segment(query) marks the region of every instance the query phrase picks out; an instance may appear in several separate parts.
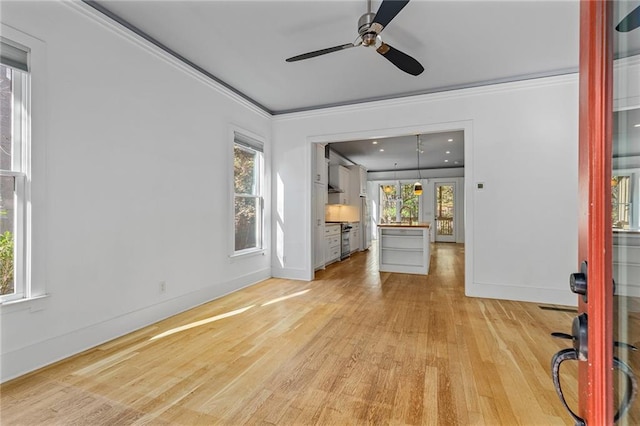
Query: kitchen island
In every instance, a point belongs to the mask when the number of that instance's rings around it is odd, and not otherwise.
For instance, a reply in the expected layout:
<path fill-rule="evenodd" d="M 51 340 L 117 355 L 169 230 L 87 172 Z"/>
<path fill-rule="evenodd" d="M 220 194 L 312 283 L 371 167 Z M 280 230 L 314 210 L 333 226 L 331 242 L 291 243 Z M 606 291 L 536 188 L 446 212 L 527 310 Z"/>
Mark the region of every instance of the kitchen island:
<path fill-rule="evenodd" d="M 413 223 L 415 224 L 403 223 L 387 223 L 378 225 L 378 233 L 379 271 L 384 272 L 393 272 L 415 274 L 428 274 L 430 262 L 430 223 L 426 222 Z"/>

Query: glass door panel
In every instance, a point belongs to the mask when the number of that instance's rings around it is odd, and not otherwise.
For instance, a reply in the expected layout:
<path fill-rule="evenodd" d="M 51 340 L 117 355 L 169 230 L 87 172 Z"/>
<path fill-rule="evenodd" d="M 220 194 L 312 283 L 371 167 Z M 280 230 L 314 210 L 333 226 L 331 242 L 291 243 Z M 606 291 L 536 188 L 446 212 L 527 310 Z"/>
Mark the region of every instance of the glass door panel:
<path fill-rule="evenodd" d="M 455 183 L 436 183 L 435 188 L 435 193 L 436 207 L 435 211 L 436 215 L 436 235 L 435 240 L 438 242 L 455 242 L 455 231 L 454 227 L 455 207 Z"/>
<path fill-rule="evenodd" d="M 639 218 L 640 196 L 640 100 L 633 90 L 640 78 L 638 67 L 630 57 L 637 56 L 640 38 L 640 28 L 627 31 L 613 31 L 616 62 L 613 78 L 614 96 L 614 110 L 612 124 L 612 177 L 611 181 L 613 246 L 612 255 L 614 288 L 613 309 L 613 340 L 640 347 L 640 223 Z M 640 369 L 640 352 L 632 351 L 627 345 L 615 344 L 613 353 L 614 357 L 614 412 L 624 407 L 627 402 L 625 396 L 631 383 L 627 375 L 623 371 L 628 367 L 636 377 Z M 635 21 L 640 20 L 640 1 L 624 1 L 614 3 L 614 25 L 634 21 L 628 17 L 635 13 Z M 618 420 L 620 425 L 640 425 L 640 404 L 636 397 L 628 407 L 628 411 Z"/>
<path fill-rule="evenodd" d="M 614 113 L 612 177 L 612 209 L 613 249 L 612 253 L 613 267 L 612 271 L 615 284 L 613 304 L 613 341 L 628 343 L 640 348 L 640 225 L 637 218 L 637 208 L 640 201 L 640 187 L 638 179 L 640 170 L 640 107 L 630 110 L 618 111 Z M 640 354 L 631 350 L 625 345 L 615 345 L 614 350 L 614 357 L 620 365 L 628 366 L 636 375 L 640 370 Z M 613 379 L 614 383 L 614 407 L 624 406 L 628 383 L 627 376 L 616 369 Z M 640 425 L 640 405 L 637 398 L 631 404 L 626 415 L 622 416 L 618 424 L 627 425 Z"/>

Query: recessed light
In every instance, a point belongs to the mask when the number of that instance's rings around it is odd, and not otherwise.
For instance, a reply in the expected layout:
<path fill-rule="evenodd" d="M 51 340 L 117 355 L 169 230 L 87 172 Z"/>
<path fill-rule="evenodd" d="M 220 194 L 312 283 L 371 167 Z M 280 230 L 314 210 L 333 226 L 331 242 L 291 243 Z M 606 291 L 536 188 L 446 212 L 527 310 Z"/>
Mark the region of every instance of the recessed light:
<path fill-rule="evenodd" d="M 454 164 L 459 164 L 459 161 L 455 161 Z"/>
<path fill-rule="evenodd" d="M 633 126 L 637 128 L 640 127 L 640 123 L 636 124 Z"/>
<path fill-rule="evenodd" d="M 445 163 L 448 163 L 450 161 L 448 160 L 444 160 Z"/>
<path fill-rule="evenodd" d="M 450 154 L 450 151 L 446 151 L 446 154 Z"/>
<path fill-rule="evenodd" d="M 448 142 L 453 142 L 453 139 L 448 139 Z"/>
<path fill-rule="evenodd" d="M 381 152 L 384 152 L 384 149 L 382 148 L 378 150 Z"/>
<path fill-rule="evenodd" d="M 371 143 L 375 145 L 378 144 L 378 141 L 375 141 L 375 140 Z"/>

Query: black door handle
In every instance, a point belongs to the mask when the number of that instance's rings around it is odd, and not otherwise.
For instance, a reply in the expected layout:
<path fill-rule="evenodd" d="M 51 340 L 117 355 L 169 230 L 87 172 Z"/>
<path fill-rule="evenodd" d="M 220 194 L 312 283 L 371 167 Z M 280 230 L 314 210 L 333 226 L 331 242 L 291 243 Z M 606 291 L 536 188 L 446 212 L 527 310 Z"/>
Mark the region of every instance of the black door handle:
<path fill-rule="evenodd" d="M 551 368 L 554 387 L 563 405 L 567 411 L 574 420 L 576 426 L 586 426 L 585 420 L 581 418 L 569 407 L 562 390 L 560 378 L 560 367 L 562 363 L 568 360 L 577 360 L 586 361 L 588 352 L 587 349 L 587 315 L 583 313 L 574 318 L 572 325 L 572 334 L 557 332 L 551 334 L 553 337 L 571 340 L 573 347 L 561 350 L 552 357 Z"/>
<path fill-rule="evenodd" d="M 568 406 L 562 390 L 560 378 L 560 367 L 562 363 L 568 360 L 586 360 L 586 351 L 584 348 L 586 345 L 586 314 L 582 314 L 575 318 L 572 329 L 573 333 L 572 335 L 566 333 L 558 332 L 551 333 L 553 337 L 571 340 L 573 341 L 573 347 L 561 350 L 554 355 L 551 362 L 551 371 L 555 389 L 563 405 L 575 422 L 576 426 L 585 426 L 585 421 L 581 418 Z M 617 422 L 627 411 L 637 396 L 638 388 L 637 381 L 632 370 L 625 362 L 614 356 L 613 361 L 613 368 L 623 373 L 626 377 L 625 392 L 618 409 L 614 417 L 614 422 Z M 637 348 L 633 345 L 623 342 L 614 341 L 614 346 L 635 351 Z M 579 318 L 584 315 L 583 319 Z"/>
<path fill-rule="evenodd" d="M 585 421 L 576 414 L 569 406 L 564 396 L 560 380 L 560 366 L 564 361 L 571 360 L 577 360 L 578 356 L 575 348 L 568 348 L 560 351 L 555 354 L 552 359 L 552 376 L 556 392 L 563 405 L 575 422 L 576 426 L 586 426 Z M 627 377 L 624 397 L 621 400 L 619 408 L 614 417 L 614 422 L 617 422 L 626 413 L 636 397 L 638 392 L 637 385 L 637 381 L 633 372 L 628 365 L 617 357 L 614 357 L 613 368 L 623 373 Z"/>
<path fill-rule="evenodd" d="M 561 385 L 560 378 L 560 366 L 564 361 L 571 360 L 577 360 L 578 358 L 577 351 L 573 348 L 568 348 L 558 351 L 552 358 L 551 364 L 552 376 L 556 392 L 563 405 L 567 411 L 574 420 L 576 426 L 585 426 L 586 424 L 584 420 L 571 410 L 564 396 Z"/>
<path fill-rule="evenodd" d="M 627 380 L 624 398 L 620 401 L 620 406 L 614 417 L 614 422 L 617 422 L 626 412 L 637 396 L 637 381 L 631 368 L 624 362 L 617 357 L 614 356 L 614 362 L 613 367 L 625 374 Z"/>
<path fill-rule="evenodd" d="M 551 371 L 555 389 L 562 403 L 575 422 L 576 426 L 586 426 L 585 421 L 572 411 L 567 403 L 562 390 L 560 378 L 560 365 L 567 360 L 588 361 L 588 349 L 587 316 L 585 312 L 574 318 L 572 325 L 572 334 L 557 332 L 550 333 L 554 337 L 572 341 L 572 347 L 561 350 L 552 357 L 551 364 Z M 625 392 L 614 418 L 615 423 L 627 412 L 637 395 L 638 391 L 637 380 L 631 368 L 616 356 L 613 356 L 613 368 L 623 373 L 626 377 Z M 579 273 L 570 274 L 570 285 L 571 291 L 582 296 L 584 302 L 588 303 L 587 292 L 588 272 L 587 261 L 582 261 Z M 638 348 L 625 342 L 613 341 L 614 347 L 636 351 Z M 615 281 L 613 281 L 613 290 L 615 295 Z"/>

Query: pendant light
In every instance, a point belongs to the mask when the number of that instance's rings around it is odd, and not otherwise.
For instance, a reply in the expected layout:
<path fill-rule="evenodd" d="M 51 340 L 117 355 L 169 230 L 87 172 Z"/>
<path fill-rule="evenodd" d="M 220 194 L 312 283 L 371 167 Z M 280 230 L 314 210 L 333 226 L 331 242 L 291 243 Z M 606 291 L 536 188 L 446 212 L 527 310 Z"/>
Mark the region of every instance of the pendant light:
<path fill-rule="evenodd" d="M 394 185 L 386 185 L 384 186 L 383 187 L 383 192 L 388 195 L 392 193 L 395 187 Z M 398 162 L 394 163 L 394 182 L 396 179 L 397 163 Z"/>
<path fill-rule="evenodd" d="M 421 181 L 420 165 L 419 161 L 420 155 L 420 142 L 419 135 L 416 135 L 417 140 L 416 142 L 417 146 L 416 150 L 417 156 L 417 164 L 419 176 L 420 181 L 419 179 L 414 185 L 413 190 L 414 194 L 418 196 L 422 195 L 423 191 L 423 187 Z"/>

